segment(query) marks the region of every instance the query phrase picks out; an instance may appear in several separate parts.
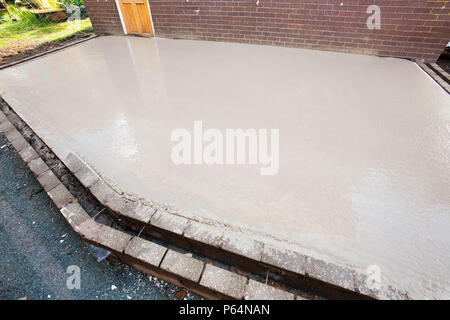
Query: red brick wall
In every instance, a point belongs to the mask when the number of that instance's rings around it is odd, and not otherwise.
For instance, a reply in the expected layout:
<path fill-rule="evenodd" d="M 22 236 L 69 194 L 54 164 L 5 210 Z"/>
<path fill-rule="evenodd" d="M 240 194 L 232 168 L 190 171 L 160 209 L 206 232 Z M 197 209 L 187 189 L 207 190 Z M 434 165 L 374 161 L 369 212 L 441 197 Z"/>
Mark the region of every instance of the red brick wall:
<path fill-rule="evenodd" d="M 161 37 L 194 39 L 237 42 L 328 50 L 387 56 L 393 56 L 430 61 L 435 61 L 450 40 L 450 0 L 421 1 L 415 0 L 211 0 L 149 0 L 156 36 Z M 113 19 L 114 14 L 110 14 L 110 7 L 104 17 L 97 19 L 96 15 L 101 13 L 97 0 L 87 0 L 87 8 L 96 29 L 107 30 L 113 21 L 118 21 L 118 16 Z M 370 4 L 377 4 L 381 10 L 381 29 L 368 30 L 366 23 L 369 15 L 366 11 Z M 96 5 L 96 9 L 89 11 L 91 4 Z M 108 0 L 108 5 L 114 5 L 114 0 Z"/>
<path fill-rule="evenodd" d="M 123 35 L 123 30 L 117 8 L 114 0 L 83 0 L 88 14 L 93 26 L 96 33 L 100 35 L 110 34 L 119 35 Z"/>

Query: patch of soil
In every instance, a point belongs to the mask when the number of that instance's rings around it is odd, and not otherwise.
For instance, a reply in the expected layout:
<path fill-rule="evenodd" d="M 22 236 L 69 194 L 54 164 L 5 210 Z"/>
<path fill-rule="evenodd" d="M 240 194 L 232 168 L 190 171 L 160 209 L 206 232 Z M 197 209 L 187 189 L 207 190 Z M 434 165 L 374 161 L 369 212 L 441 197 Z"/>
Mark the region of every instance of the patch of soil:
<path fill-rule="evenodd" d="M 0 49 L 0 66 L 14 62 L 37 54 L 46 52 L 53 49 L 60 47 L 90 36 L 93 34 L 93 31 L 85 31 L 81 32 L 78 32 L 67 38 L 59 40 L 43 43 L 36 42 L 30 41 L 19 41 L 15 42 L 10 46 Z"/>

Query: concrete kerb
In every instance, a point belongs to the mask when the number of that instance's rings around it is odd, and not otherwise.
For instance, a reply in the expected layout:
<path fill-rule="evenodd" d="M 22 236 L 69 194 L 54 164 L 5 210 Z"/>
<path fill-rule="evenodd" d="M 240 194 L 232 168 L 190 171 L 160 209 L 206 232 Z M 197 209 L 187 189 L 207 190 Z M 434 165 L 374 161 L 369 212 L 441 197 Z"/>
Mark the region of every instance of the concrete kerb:
<path fill-rule="evenodd" d="M 20 155 L 30 168 L 69 224 L 86 242 L 103 248 L 112 252 L 114 256 L 123 262 L 137 269 L 178 285 L 183 286 L 192 291 L 207 298 L 226 298 L 243 299 L 245 292 L 252 292 L 254 286 L 247 288 L 248 278 L 214 266 L 208 265 L 201 261 L 188 255 L 179 253 L 165 247 L 99 223 L 89 216 L 74 197 L 48 167 L 42 159 L 38 157 L 30 159 L 30 152 Z M 99 198 L 108 200 L 112 199 L 105 192 L 105 186 L 92 179 L 84 181 L 92 182 L 88 185 L 90 186 L 97 182 L 93 190 Z M 258 286 L 265 292 L 272 292 L 273 288 L 260 282 Z M 0 123 L 9 122 L 0 110 Z M 150 222 L 151 217 L 142 219 L 141 215 L 136 221 Z M 8 135 L 15 140 L 8 140 L 11 142 L 18 139 L 17 135 Z M 273 298 L 283 298 L 279 292 Z M 28 143 L 22 149 L 32 148 Z M 10 129 L 6 133 L 15 130 L 6 125 Z M 218 290 L 214 290 L 214 286 L 218 286 Z M 75 168 L 71 162 L 70 167 Z"/>
<path fill-rule="evenodd" d="M 4 133 L 5 133 L 13 129 L 15 129 L 13 125 L 8 121 L 4 121 L 7 119 L 2 118 L 4 119 L 0 119 L 0 131 Z"/>
<path fill-rule="evenodd" d="M 6 125 L 7 124 L 11 124 L 6 116 L 1 112 L 0 113 L 0 131 L 3 132 L 4 132 L 1 128 L 3 127 L 1 126 L 3 123 L 4 121 Z"/>
<path fill-rule="evenodd" d="M 325 266 L 331 266 L 327 263 L 316 259 L 308 259 L 311 272 L 297 273 L 286 269 L 286 261 L 280 260 L 270 261 L 264 258 L 265 244 L 252 243 L 244 246 L 245 242 L 254 240 L 242 237 L 236 239 L 236 235 L 231 236 L 218 230 L 212 233 L 210 227 L 163 211 L 158 211 L 154 208 L 145 208 L 143 217 L 136 215 L 136 208 L 143 208 L 139 204 L 124 198 L 110 187 L 88 166 L 76 156 L 72 154 L 63 162 L 77 178 L 87 188 L 114 214 L 127 221 L 132 229 L 151 235 L 188 250 L 205 254 L 227 264 L 231 261 L 244 270 L 260 275 L 267 274 L 269 270 L 281 277 L 282 282 L 295 285 L 300 283 L 301 288 L 318 292 L 320 294 L 325 293 L 328 298 L 390 298 L 403 299 L 408 298 L 407 294 L 400 292 L 390 285 L 384 286 L 382 290 L 375 293 L 367 288 L 367 281 L 354 281 L 367 278 L 364 274 L 357 273 L 346 267 L 335 266 L 329 270 L 340 270 L 336 279 L 331 279 L 325 270 L 319 270 Z M 44 186 L 45 191 L 49 191 L 60 183 L 54 176 L 50 169 L 37 174 L 39 180 Z M 16 133 L 10 133 L 18 130 L 13 129 L 6 133 L 14 141 L 20 138 Z M 256 248 L 251 258 L 244 256 L 246 248 Z M 173 227 L 170 222 L 176 219 L 181 222 Z M 76 228 L 80 227 L 73 220 L 68 222 Z M 353 279 L 346 279 L 342 275 L 350 275 Z M 22 140 L 21 149 L 25 148 Z M 233 245 L 233 238 L 238 245 Z M 36 159 L 25 159 L 30 162 Z M 17 116 L 11 113 L 10 117 Z M 281 252 L 287 250 L 277 249 Z M 0 119 L 6 119 L 4 115 Z"/>
<path fill-rule="evenodd" d="M 295 295 L 291 293 L 278 289 L 274 287 L 268 286 L 256 281 L 250 279 L 245 292 L 245 299 L 248 300 L 295 300 Z"/>
<path fill-rule="evenodd" d="M 20 133 L 14 128 L 4 133 L 6 137 L 11 143 L 18 139 L 22 137 Z"/>
<path fill-rule="evenodd" d="M 11 142 L 11 143 L 15 149 L 19 152 L 20 152 L 25 149 L 28 145 L 27 141 L 22 137 Z"/>
<path fill-rule="evenodd" d="M 235 273 L 217 267 L 209 264 L 207 264 L 203 273 L 200 283 L 203 287 L 205 287 L 211 291 L 211 294 L 220 294 L 224 296 L 229 299 L 236 299 L 240 300 L 244 298 L 246 290 L 248 279 L 245 277 Z"/>
<path fill-rule="evenodd" d="M 84 186 L 88 188 L 101 203 L 121 218 L 125 219 L 134 230 L 141 230 L 146 234 L 191 251 L 199 253 L 225 263 L 234 265 L 243 270 L 261 276 L 265 276 L 268 270 L 278 275 L 285 282 L 292 286 L 313 291 L 330 298 L 380 298 L 375 294 L 366 288 L 357 287 L 354 279 L 358 276 L 356 272 L 346 267 L 339 266 L 292 251 L 273 247 L 258 241 L 233 232 L 224 232 L 214 227 L 205 225 L 195 221 L 127 199 L 117 192 L 103 180 L 92 168 L 76 155 L 71 153 L 64 162 Z M 142 215 L 137 212 L 138 207 L 147 214 Z M 362 278 L 363 274 L 357 277 Z M 363 282 L 358 285 L 363 286 Z"/>

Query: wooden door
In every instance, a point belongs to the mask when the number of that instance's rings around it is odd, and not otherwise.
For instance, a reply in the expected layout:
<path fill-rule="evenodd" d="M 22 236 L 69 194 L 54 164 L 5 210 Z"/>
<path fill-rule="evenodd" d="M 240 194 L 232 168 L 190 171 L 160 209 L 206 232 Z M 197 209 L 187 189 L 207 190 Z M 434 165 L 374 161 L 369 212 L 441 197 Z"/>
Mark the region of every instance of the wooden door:
<path fill-rule="evenodd" d="M 148 37 L 152 37 L 154 35 L 153 32 L 149 9 L 147 0 L 118 0 L 120 7 L 126 30 L 128 34 L 137 34 Z"/>

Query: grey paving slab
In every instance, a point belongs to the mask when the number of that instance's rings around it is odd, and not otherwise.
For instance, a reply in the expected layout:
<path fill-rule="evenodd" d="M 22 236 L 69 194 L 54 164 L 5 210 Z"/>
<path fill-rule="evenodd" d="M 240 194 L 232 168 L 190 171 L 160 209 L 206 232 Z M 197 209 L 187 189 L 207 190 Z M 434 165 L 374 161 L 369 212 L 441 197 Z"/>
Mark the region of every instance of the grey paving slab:
<path fill-rule="evenodd" d="M 59 180 L 53 172 L 50 169 L 37 176 L 38 181 L 42 184 L 41 185 L 44 187 L 45 191 L 48 191 L 57 186 L 60 182 Z"/>
<path fill-rule="evenodd" d="M 27 141 L 22 137 L 22 138 L 15 139 L 15 140 L 11 142 L 11 143 L 15 149 L 19 152 L 28 147 L 29 145 Z"/>
<path fill-rule="evenodd" d="M 0 132 L 6 133 L 7 132 L 15 128 L 14 127 L 9 121 L 0 121 Z M 6 120 L 6 116 L 5 118 L 2 120 Z"/>
<path fill-rule="evenodd" d="M 167 250 L 167 248 L 154 243 L 143 239 L 138 237 L 133 237 L 133 238 L 128 245 L 125 250 L 125 254 L 142 261 L 147 264 L 151 265 L 158 268 Z"/>
<path fill-rule="evenodd" d="M 200 284 L 212 290 L 217 291 L 229 297 L 237 299 L 241 299 L 244 297 L 246 288 L 247 278 L 238 274 L 229 271 L 209 264 L 207 264 L 204 271 L 201 279 Z"/>
<path fill-rule="evenodd" d="M 199 260 L 191 257 L 185 254 L 180 253 L 169 249 L 164 257 L 160 267 L 162 269 L 194 282 L 198 282 L 202 273 L 203 267 L 203 263 Z"/>
<path fill-rule="evenodd" d="M 75 201 L 75 199 L 73 196 L 62 183 L 51 189 L 48 193 L 49 196 L 58 208 L 61 209 L 66 206 Z"/>
<path fill-rule="evenodd" d="M 37 176 L 48 170 L 49 170 L 49 168 L 43 160 L 40 157 L 33 160 L 32 160 L 27 164 L 31 171 Z"/>
<path fill-rule="evenodd" d="M 11 142 L 16 141 L 14 140 L 18 139 L 22 138 L 22 136 L 18 130 L 14 128 L 7 128 L 8 131 L 4 132 L 5 133 L 5 137 Z"/>
<path fill-rule="evenodd" d="M 34 159 L 38 158 L 39 157 L 35 150 L 30 146 L 23 148 L 19 153 L 19 154 L 23 160 L 24 161 L 27 163 Z M 18 140 L 21 138 L 17 139 Z"/>
<path fill-rule="evenodd" d="M 79 228 L 80 225 L 84 222 L 90 219 L 90 217 L 81 206 L 78 202 L 72 202 L 66 206 L 61 209 L 60 211 L 64 217 L 68 222 L 74 230 L 78 232 Z"/>
<path fill-rule="evenodd" d="M 123 252 L 130 241 L 132 236 L 126 233 L 110 227 L 108 226 L 102 226 L 100 231 L 98 235 L 95 239 L 95 242 L 104 246 L 111 250 L 119 253 Z"/>

